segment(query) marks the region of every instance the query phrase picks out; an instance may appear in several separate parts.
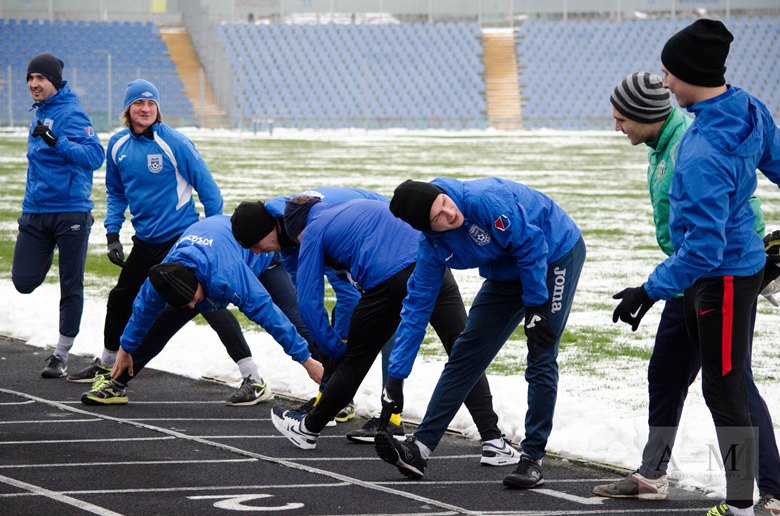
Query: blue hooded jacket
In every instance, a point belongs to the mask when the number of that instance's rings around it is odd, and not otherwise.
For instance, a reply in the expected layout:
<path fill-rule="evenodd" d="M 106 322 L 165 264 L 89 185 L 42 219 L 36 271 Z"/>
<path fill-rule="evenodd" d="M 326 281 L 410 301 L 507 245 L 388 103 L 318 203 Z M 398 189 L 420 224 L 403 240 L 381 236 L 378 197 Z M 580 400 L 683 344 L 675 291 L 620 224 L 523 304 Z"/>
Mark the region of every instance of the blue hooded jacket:
<path fill-rule="evenodd" d="M 279 226 L 283 227 L 283 219 L 285 204 L 291 198 L 304 195 L 320 197 L 322 205 L 330 206 L 354 199 L 368 199 L 377 200 L 389 204 L 389 199 L 377 193 L 356 188 L 334 187 L 320 187 L 287 197 L 278 197 L 267 200 L 264 204 L 268 212 L 279 221 Z M 352 313 L 360 298 L 360 294 L 349 281 L 341 277 L 328 267 L 325 272 L 330 284 L 336 294 L 336 304 L 334 310 L 334 329 L 341 338 L 346 340 Z M 297 285 L 298 253 L 299 248 L 297 244 L 281 248 L 280 255 L 284 266 L 289 274 L 294 285 Z"/>
<path fill-rule="evenodd" d="M 419 232 L 393 216 L 386 202 L 371 200 L 354 200 L 332 206 L 328 206 L 317 203 L 311 208 L 303 234 L 298 259 L 298 276 L 301 287 L 298 291 L 298 306 L 303 320 L 312 333 L 318 346 L 325 353 L 336 360 L 342 356 L 346 348 L 340 337 L 331 326 L 323 303 L 324 287 L 323 277 L 326 265 L 348 276 L 360 291 L 370 290 L 388 279 L 414 262 Z"/>
<path fill-rule="evenodd" d="M 233 237 L 229 217 L 220 215 L 202 220 L 189 227 L 162 262 L 178 262 L 194 271 L 197 279 L 203 288 L 206 296 L 196 307 L 201 313 L 224 308 L 230 303 L 234 304 L 245 316 L 265 329 L 295 361 L 302 362 L 310 357 L 306 341 L 301 337 L 284 313 L 276 306 L 258 278 L 273 260 L 273 253 L 263 253 L 256 255 L 240 246 Z M 139 346 L 155 318 L 164 307 L 165 302 L 147 278 L 133 304 L 133 312 L 121 338 L 121 347 L 130 353 Z"/>
<path fill-rule="evenodd" d="M 430 182 L 450 197 L 464 216 L 462 227 L 444 232 L 425 232 L 420 236 L 415 269 L 408 282 L 408 293 L 403 303 L 402 320 L 397 332 L 388 370 L 389 375 L 396 378 L 406 378 L 410 373 L 439 292 L 445 267 L 462 270 L 478 267 L 481 277 L 498 281 L 520 281 L 522 285 L 522 301 L 525 306 L 541 306 L 548 300 L 546 278 L 548 266 L 562 258 L 570 251 L 581 237 L 581 231 L 563 209 L 545 194 L 518 183 L 494 177 L 469 181 L 462 181 L 450 178 L 437 178 Z"/>
<path fill-rule="evenodd" d="M 26 187 L 22 208 L 23 213 L 85 212 L 92 211 L 93 203 L 90 198 L 94 171 L 102 165 L 105 153 L 88 117 L 79 104 L 78 98 L 71 90 L 66 81 L 62 81 L 59 91 L 44 101 L 35 103 L 28 139 L 27 154 L 28 163 Z M 39 122 L 48 126 L 58 139 L 52 148 L 41 138 L 32 136 L 32 132 Z"/>
<path fill-rule="evenodd" d="M 106 169 L 107 208 L 105 226 L 107 233 L 118 233 L 125 220 L 125 212 L 128 208 L 133 216 L 132 223 L 136 236 L 142 240 L 153 244 L 166 242 L 180 235 L 187 228 L 199 220 L 193 197 L 193 190 L 197 191 L 207 217 L 221 214 L 223 207 L 222 196 L 207 166 L 190 140 L 179 132 L 161 123 L 154 123 L 153 128 L 153 141 L 143 135 L 135 136 L 128 127 L 112 136 L 109 142 Z"/>
<path fill-rule="evenodd" d="M 680 141 L 676 167 L 669 193 L 670 209 L 669 226 L 674 253 L 652 272 L 644 286 L 651 299 L 669 299 L 693 284 L 697 279 L 727 276 L 750 276 L 763 269 L 766 260 L 762 239 L 754 230 L 755 215 L 749 201 L 757 185 L 756 168 L 760 169 L 773 183 L 780 184 L 780 134 L 768 110 L 759 100 L 738 88 L 730 86 L 722 95 L 691 105 L 688 110 L 696 115 L 696 119 Z"/>

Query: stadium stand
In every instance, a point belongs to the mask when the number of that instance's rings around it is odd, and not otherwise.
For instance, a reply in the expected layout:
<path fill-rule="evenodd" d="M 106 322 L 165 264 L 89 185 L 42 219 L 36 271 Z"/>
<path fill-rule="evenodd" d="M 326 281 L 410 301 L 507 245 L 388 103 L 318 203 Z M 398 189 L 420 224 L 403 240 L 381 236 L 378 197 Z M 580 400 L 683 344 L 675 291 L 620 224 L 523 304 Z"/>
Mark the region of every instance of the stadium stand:
<path fill-rule="evenodd" d="M 526 128 L 607 129 L 612 127 L 608 99 L 614 85 L 626 75 L 641 70 L 660 73 L 660 50 L 670 36 L 688 24 L 690 20 L 651 19 L 615 20 L 581 19 L 565 21 L 526 21 L 518 28 L 516 48 L 523 101 L 523 119 Z M 777 60 L 780 55 L 780 16 L 743 16 L 732 18 L 726 22 L 735 37 L 727 62 L 727 81 L 748 91 L 763 100 L 776 118 L 780 115 L 780 97 L 775 92 L 780 79 L 780 67 Z"/>
<path fill-rule="evenodd" d="M 280 127 L 340 128 L 345 127 L 386 128 L 392 127 L 461 129 L 485 127 L 486 111 L 480 30 L 476 23 L 448 23 L 299 25 L 228 23 L 215 25 L 218 35 L 222 40 L 236 78 L 235 100 L 242 118 L 264 121 L 271 119 Z"/>
<path fill-rule="evenodd" d="M 9 20 L 0 20 L 0 81 L 0 114 L 10 108 L 16 125 L 25 125 L 29 122 L 31 102 L 25 79 L 27 65 L 30 58 L 41 52 L 52 52 L 65 62 L 63 76 L 79 96 L 82 104 L 99 131 L 120 125 L 118 120 L 127 83 L 136 78 L 142 77 L 156 84 L 162 97 L 162 114 L 166 120 L 175 120 L 177 124 L 194 122 L 193 106 L 185 94 L 183 85 L 176 72 L 175 66 L 167 54 L 167 48 L 160 37 L 158 28 L 150 22 L 45 21 Z"/>

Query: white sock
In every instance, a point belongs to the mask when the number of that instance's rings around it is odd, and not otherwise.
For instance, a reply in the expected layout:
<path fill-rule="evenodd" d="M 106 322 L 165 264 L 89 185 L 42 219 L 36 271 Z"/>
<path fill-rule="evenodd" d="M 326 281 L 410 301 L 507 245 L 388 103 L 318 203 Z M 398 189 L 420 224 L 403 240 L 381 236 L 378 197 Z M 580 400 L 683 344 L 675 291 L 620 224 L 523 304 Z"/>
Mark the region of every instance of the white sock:
<path fill-rule="evenodd" d="M 68 359 L 69 351 L 73 345 L 74 341 L 74 337 L 68 337 L 60 335 L 54 354 L 62 359 L 66 364 Z"/>
<path fill-rule="evenodd" d="M 753 507 L 743 508 L 739 508 L 729 505 L 729 510 L 736 516 L 754 516 L 754 511 Z"/>
<path fill-rule="evenodd" d="M 105 348 L 104 349 L 101 356 L 101 363 L 107 367 L 112 368 L 116 361 L 117 351 L 112 351 Z"/>
<path fill-rule="evenodd" d="M 427 460 L 431 453 L 431 451 L 429 447 L 423 443 L 418 440 L 415 440 L 415 443 L 418 447 L 420 451 L 421 457 L 425 460 Z"/>
<path fill-rule="evenodd" d="M 503 446 L 503 440 L 501 437 L 494 439 L 493 440 L 483 441 L 482 445 L 489 444 L 493 445 L 498 448 L 502 448 Z"/>
<path fill-rule="evenodd" d="M 242 359 L 237 362 L 241 376 L 244 378 L 251 376 L 255 380 L 261 380 L 257 366 L 252 357 L 247 357 Z"/>

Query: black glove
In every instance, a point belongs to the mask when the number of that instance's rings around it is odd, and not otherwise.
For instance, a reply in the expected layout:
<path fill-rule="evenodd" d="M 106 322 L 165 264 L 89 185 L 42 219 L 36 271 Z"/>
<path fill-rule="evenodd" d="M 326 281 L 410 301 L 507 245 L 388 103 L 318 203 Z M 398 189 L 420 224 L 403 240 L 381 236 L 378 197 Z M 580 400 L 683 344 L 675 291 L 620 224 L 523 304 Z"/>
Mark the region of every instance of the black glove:
<path fill-rule="evenodd" d="M 621 301 L 613 313 L 613 324 L 620 320 L 632 325 L 632 331 L 636 331 L 642 318 L 652 306 L 654 302 L 648 295 L 643 286 L 632 288 L 627 288 L 613 295 L 613 299 L 621 299 Z"/>
<path fill-rule="evenodd" d="M 776 230 L 764 236 L 765 254 L 766 252 L 768 262 L 780 262 L 780 230 Z"/>
<path fill-rule="evenodd" d="M 524 327 L 525 333 L 529 347 L 533 345 L 538 345 L 542 347 L 547 348 L 554 346 L 556 339 L 556 335 L 549 327 L 544 306 L 538 306 L 534 307 L 525 307 L 525 320 Z"/>
<path fill-rule="evenodd" d="M 33 129 L 32 136 L 35 137 L 41 137 L 45 143 L 51 147 L 54 147 L 58 139 L 51 131 L 47 126 L 38 121 L 38 125 Z"/>
<path fill-rule="evenodd" d="M 396 378 L 389 376 L 385 387 L 382 394 L 382 409 L 378 428 L 379 432 L 385 430 L 392 414 L 401 413 L 403 406 L 403 379 Z"/>
<path fill-rule="evenodd" d="M 768 257 L 765 266 L 764 273 L 760 289 L 760 293 L 771 283 L 780 276 L 780 264 L 773 262 Z"/>
<path fill-rule="evenodd" d="M 119 233 L 107 233 L 107 255 L 110 261 L 116 265 L 122 267 L 125 265 L 123 247 L 119 239 Z"/>

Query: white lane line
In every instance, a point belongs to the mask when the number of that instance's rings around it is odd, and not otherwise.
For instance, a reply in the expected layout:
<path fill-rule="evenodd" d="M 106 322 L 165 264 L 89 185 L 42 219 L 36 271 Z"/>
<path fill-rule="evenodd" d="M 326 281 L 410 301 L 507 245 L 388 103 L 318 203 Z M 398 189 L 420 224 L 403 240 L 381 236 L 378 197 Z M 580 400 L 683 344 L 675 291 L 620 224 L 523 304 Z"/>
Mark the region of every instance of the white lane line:
<path fill-rule="evenodd" d="M 0 475 L 0 482 L 25 490 L 38 495 L 46 497 L 58 502 L 73 506 L 85 511 L 103 516 L 122 516 L 120 514 L 87 502 L 73 498 L 72 497 L 37 486 L 13 479 L 12 478 Z"/>
<path fill-rule="evenodd" d="M 36 403 L 32 400 L 26 400 L 28 401 L 12 402 L 0 402 L 0 406 L 5 406 L 20 405 Z"/>
<path fill-rule="evenodd" d="M 225 402 L 216 400 L 212 401 L 200 401 L 196 400 L 188 401 L 151 401 L 147 400 L 143 401 L 132 400 L 132 404 L 137 405 L 191 405 L 202 404 L 206 405 L 213 404 L 225 405 Z M 68 400 L 44 400 L 49 403 L 55 403 L 59 405 L 68 405 L 81 406 L 84 404 L 79 400 L 75 400 L 70 399 Z M 14 391 L 7 391 L 10 393 L 14 393 Z M 27 396 L 26 394 L 18 393 L 19 394 Z"/>
<path fill-rule="evenodd" d="M 213 459 L 191 460 L 150 461 L 125 461 L 103 462 L 75 463 L 59 463 L 37 464 L 0 465 L 0 469 L 48 468 L 52 468 L 59 467 L 63 468 L 70 467 L 95 467 L 106 466 L 151 465 L 193 464 L 228 463 L 257 462 L 257 458 L 247 458 L 243 459 Z"/>
<path fill-rule="evenodd" d="M 59 492 L 64 494 L 75 495 L 131 494 L 138 493 L 165 493 L 188 492 L 221 491 L 284 489 L 310 489 L 317 488 L 350 487 L 351 484 L 343 482 L 337 483 L 299 484 L 261 485 L 243 485 L 215 486 L 211 485 L 196 487 L 154 488 L 135 488 L 103 490 L 96 489 L 88 490 L 64 490 Z M 21 496 L 30 496 L 30 493 L 9 493 L 7 494 L 0 494 L 0 498 L 9 498 Z"/>
<path fill-rule="evenodd" d="M 155 431 L 205 445 L 290 468 L 335 479 L 368 489 L 378 491 L 424 503 L 461 514 L 475 515 L 480 513 L 434 499 L 383 486 L 337 473 L 307 466 L 296 462 L 277 458 L 252 452 L 210 440 L 195 437 L 172 430 L 116 417 L 94 413 L 28 394 L 3 388 L 0 388 L 0 392 L 15 395 L 75 413 L 94 417 L 96 416 L 107 420 Z"/>
<path fill-rule="evenodd" d="M 542 494 L 549 496 L 566 500 L 584 505 L 601 505 L 605 502 L 606 498 L 602 497 L 582 497 L 558 491 L 542 488 L 536 488 L 532 491 L 535 493 Z"/>
<path fill-rule="evenodd" d="M 16 445 L 23 444 L 27 445 L 32 444 L 62 444 L 85 443 L 121 442 L 144 441 L 149 441 L 172 440 L 176 438 L 167 436 L 165 437 L 149 437 L 127 438 L 86 439 L 39 440 L 21 441 L 0 441 L 0 445 Z"/>
<path fill-rule="evenodd" d="M 71 419 L 49 420 L 22 420 L 0 421 L 0 425 L 9 424 L 31 424 L 72 423 L 97 422 L 101 422 L 103 420 L 100 418 L 91 418 L 89 419 Z"/>
<path fill-rule="evenodd" d="M 522 511 L 481 511 L 481 515 L 523 516 L 574 516 L 578 515 L 601 516 L 611 514 L 619 515 L 657 513 L 673 513 L 704 514 L 713 507 L 711 505 L 706 507 L 690 507 L 668 508 L 659 508 L 655 509 L 639 508 L 633 509 L 629 508 L 613 509 L 605 509 L 601 507 L 596 509 L 541 511 L 536 510 Z"/>

